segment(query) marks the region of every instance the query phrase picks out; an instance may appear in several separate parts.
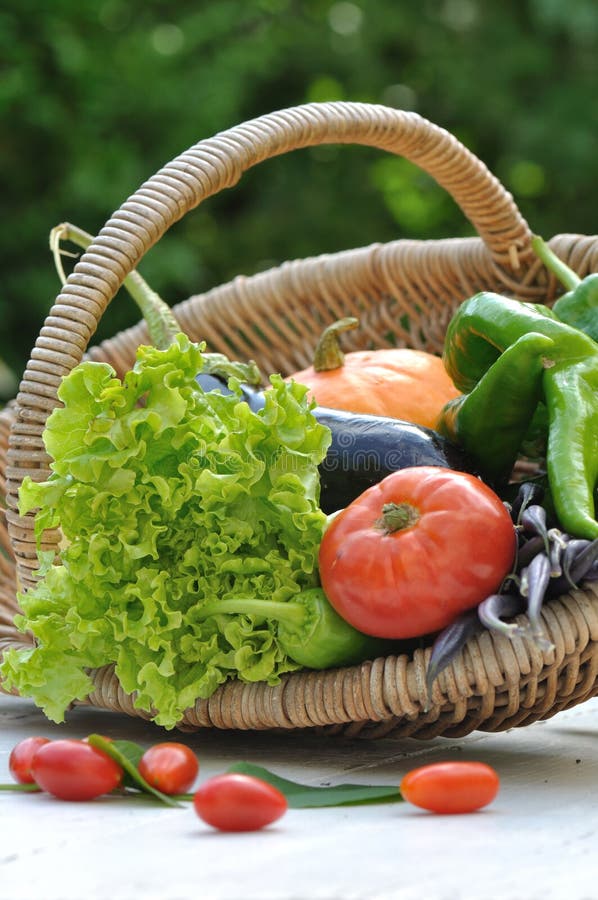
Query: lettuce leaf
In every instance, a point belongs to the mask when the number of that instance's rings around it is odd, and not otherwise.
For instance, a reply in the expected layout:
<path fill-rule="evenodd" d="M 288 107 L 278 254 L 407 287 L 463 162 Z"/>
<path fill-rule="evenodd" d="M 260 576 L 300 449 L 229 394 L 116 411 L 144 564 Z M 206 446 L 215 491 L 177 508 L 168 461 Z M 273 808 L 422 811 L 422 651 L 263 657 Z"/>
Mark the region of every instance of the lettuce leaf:
<path fill-rule="evenodd" d="M 263 410 L 254 413 L 241 399 L 239 381 L 231 378 L 232 395 L 203 392 L 194 379 L 202 367 L 202 347 L 182 335 L 166 350 L 140 346 L 134 368 L 120 380 L 108 364 L 83 361 L 64 380 L 58 393 L 63 405 L 49 416 L 43 436 L 53 469 L 46 483 L 24 479 L 20 493 L 20 514 L 35 510 L 38 541 L 46 528 L 59 526 L 65 539 L 58 562 L 40 552 L 40 581 L 19 599 L 23 614 L 16 619 L 19 628 L 36 636 L 34 649 L 6 651 L 0 672 L 7 685 L 35 701 L 51 719 L 61 722 L 70 703 L 94 689 L 87 670 L 114 663 L 121 685 L 158 724 L 171 729 L 197 698 L 206 698 L 229 677 L 275 684 L 283 673 L 298 668 L 279 648 L 275 624 L 251 615 L 220 615 L 202 621 L 197 612 L 213 598 L 258 597 L 287 601 L 301 590 L 318 584 L 317 555 L 326 519 L 319 506 L 318 464 L 325 458 L 331 432 L 316 422 L 305 386 L 272 375 Z"/>

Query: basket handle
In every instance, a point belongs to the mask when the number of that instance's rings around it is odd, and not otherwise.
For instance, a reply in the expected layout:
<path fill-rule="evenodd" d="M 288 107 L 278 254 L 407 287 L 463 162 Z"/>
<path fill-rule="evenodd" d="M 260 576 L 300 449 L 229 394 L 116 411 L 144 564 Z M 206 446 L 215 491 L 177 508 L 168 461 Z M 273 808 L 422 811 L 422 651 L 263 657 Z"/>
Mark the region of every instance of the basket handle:
<path fill-rule="evenodd" d="M 12 429 L 7 463 L 7 499 L 13 539 L 30 539 L 21 532 L 26 523 L 16 516 L 16 492 L 26 470 L 41 480 L 48 473 L 41 435 L 46 417 L 57 402 L 56 392 L 62 377 L 80 361 L 104 311 L 126 277 L 172 224 L 208 197 L 237 183 L 243 172 L 262 161 L 293 150 L 320 144 L 351 143 L 366 145 L 397 154 L 419 165 L 449 192 L 478 231 L 497 266 L 511 270 L 531 258 L 531 233 L 509 194 L 485 165 L 448 132 L 416 114 L 376 105 L 346 102 L 312 103 L 264 115 L 203 140 L 174 159 L 141 186 L 111 217 L 75 266 L 42 327 L 23 378 L 17 400 L 17 420 Z"/>

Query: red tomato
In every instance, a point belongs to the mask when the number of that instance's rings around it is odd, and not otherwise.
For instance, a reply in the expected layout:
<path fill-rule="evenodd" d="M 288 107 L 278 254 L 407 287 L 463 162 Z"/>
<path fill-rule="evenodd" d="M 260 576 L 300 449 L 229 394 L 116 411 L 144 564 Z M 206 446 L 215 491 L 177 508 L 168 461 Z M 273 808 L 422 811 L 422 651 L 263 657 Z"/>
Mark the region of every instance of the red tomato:
<path fill-rule="evenodd" d="M 497 795 L 499 787 L 499 776 L 493 768 L 481 762 L 455 761 L 431 764 L 414 769 L 406 774 L 400 783 L 400 792 L 405 800 L 423 809 L 442 814 L 469 813 L 488 805 Z"/>
<path fill-rule="evenodd" d="M 322 586 L 331 604 L 341 616 L 361 632 L 382 638 L 401 639 L 425 635 L 443 629 L 462 612 L 477 605 L 487 596 L 497 590 L 513 563 L 515 551 L 515 531 L 509 513 L 500 498 L 483 482 L 468 474 L 440 467 L 424 466 L 401 469 L 368 489 L 335 517 L 325 532 L 320 548 L 319 563 Z"/>
<path fill-rule="evenodd" d="M 120 784 L 123 774 L 122 768 L 115 761 L 100 750 L 81 740 L 63 739 L 49 742 L 38 749 L 33 758 L 31 768 L 35 782 L 45 791 L 60 799 L 81 801 L 88 800 L 110 792 Z"/>
<path fill-rule="evenodd" d="M 209 778 L 194 794 L 194 808 L 200 818 L 208 824 L 220 830 L 230 832 L 251 831 L 258 830 L 277 820 L 286 812 L 288 805 L 285 796 L 273 786 L 256 777 L 237 773 L 227 773 Z"/>
<path fill-rule="evenodd" d="M 49 743 L 49 739 L 41 736 L 36 736 L 27 738 L 18 743 L 12 750 L 9 757 L 9 771 L 16 782 L 24 784 L 32 784 L 36 782 L 31 771 L 31 765 L 33 757 L 39 748 L 45 744 Z"/>
<path fill-rule="evenodd" d="M 182 743 L 172 742 L 164 742 L 153 746 L 146 750 L 141 759 L 138 768 L 141 775 L 151 786 L 168 795 L 184 793 L 190 790 L 197 776 L 199 769 L 199 763 L 193 751 Z"/>

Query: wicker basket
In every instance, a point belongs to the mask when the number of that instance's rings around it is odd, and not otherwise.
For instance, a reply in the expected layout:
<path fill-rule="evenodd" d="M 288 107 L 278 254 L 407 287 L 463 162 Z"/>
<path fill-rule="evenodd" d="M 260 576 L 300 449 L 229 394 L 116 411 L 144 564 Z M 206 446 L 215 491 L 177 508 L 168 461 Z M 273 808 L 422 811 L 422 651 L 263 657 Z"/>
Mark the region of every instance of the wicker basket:
<path fill-rule="evenodd" d="M 367 104 L 331 103 L 306 105 L 266 115 L 204 140 L 180 155 L 139 188 L 108 221 L 74 269 L 40 331 L 16 399 L 0 413 L 0 489 L 6 498 L 6 512 L 0 523 L 0 650 L 28 644 L 14 626 L 17 584 L 24 590 L 34 582 L 37 563 L 32 518 L 17 516 L 17 492 L 25 474 L 43 481 L 49 470 L 41 436 L 47 417 L 56 404 L 58 383 L 84 356 L 110 362 L 120 375 L 131 366 L 137 345 L 149 340 L 143 322 L 88 350 L 88 345 L 100 319 L 127 274 L 175 221 L 207 197 L 236 184 L 244 171 L 265 159 L 296 149 L 326 143 L 357 143 L 398 154 L 419 165 L 451 194 L 480 237 L 426 241 L 402 240 L 291 262 L 251 277 L 242 277 L 181 303 L 174 311 L 183 329 L 195 340 L 207 340 L 208 348 L 238 359 L 255 359 L 263 371 L 287 374 L 307 366 L 321 328 L 341 316 L 358 315 L 362 327 L 346 339 L 348 349 L 383 345 L 391 334 L 395 343 L 440 352 L 447 323 L 460 302 L 478 290 L 490 289 L 535 302 L 552 302 L 556 286 L 530 250 L 530 231 L 507 192 L 485 166 L 449 133 L 413 113 Z M 524 639 L 511 640 L 485 633 L 473 638 L 435 684 L 429 709 L 424 685 L 429 648 L 327 672 L 302 671 L 284 677 L 278 686 L 231 681 L 186 712 L 179 728 L 262 729 L 318 728 L 333 734 L 377 736 L 459 737 L 474 730 L 497 731 L 547 718 L 598 693 L 598 592 L 591 585 L 548 602 L 543 614 L 545 628 L 556 649 L 544 654 Z M 148 718 L 120 688 L 111 666 L 93 672 L 94 691 L 85 702 L 93 706 Z M 560 234 L 549 243 L 581 276 L 598 268 L 598 238 Z M 50 534 L 47 547 L 56 548 L 58 536 Z"/>

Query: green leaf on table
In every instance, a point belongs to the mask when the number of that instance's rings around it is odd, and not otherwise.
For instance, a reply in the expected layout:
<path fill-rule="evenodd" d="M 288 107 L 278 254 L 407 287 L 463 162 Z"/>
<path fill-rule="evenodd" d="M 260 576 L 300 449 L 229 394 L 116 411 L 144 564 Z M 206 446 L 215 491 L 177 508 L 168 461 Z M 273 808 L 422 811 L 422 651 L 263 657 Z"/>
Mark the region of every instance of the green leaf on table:
<path fill-rule="evenodd" d="M 245 762 L 238 762 L 229 767 L 227 771 L 233 773 L 239 773 L 254 776 L 272 785 L 282 792 L 287 799 L 290 808 L 310 808 L 368 804 L 374 803 L 397 802 L 403 800 L 397 785 L 376 785 L 340 784 L 329 786 L 316 786 L 301 784 L 277 775 L 260 766 Z"/>
<path fill-rule="evenodd" d="M 117 762 L 123 769 L 125 773 L 124 787 L 131 786 L 140 791 L 152 795 L 166 805 L 177 807 L 181 805 L 176 799 L 161 792 L 153 787 L 143 778 L 138 769 L 138 764 L 144 749 L 130 741 L 110 741 L 97 734 L 91 734 L 87 739 L 91 745 L 101 750 Z"/>
<path fill-rule="evenodd" d="M 0 791 L 27 792 L 40 792 L 40 789 L 37 784 L 33 783 L 18 783 L 14 782 L 16 783 L 0 784 Z"/>
<path fill-rule="evenodd" d="M 115 740 L 111 743 L 133 766 L 136 774 L 133 777 L 126 769 L 122 784 L 126 787 L 139 788 L 137 777 L 139 776 L 138 767 L 144 752 L 144 748 L 140 745 L 134 742 L 126 740 Z"/>

